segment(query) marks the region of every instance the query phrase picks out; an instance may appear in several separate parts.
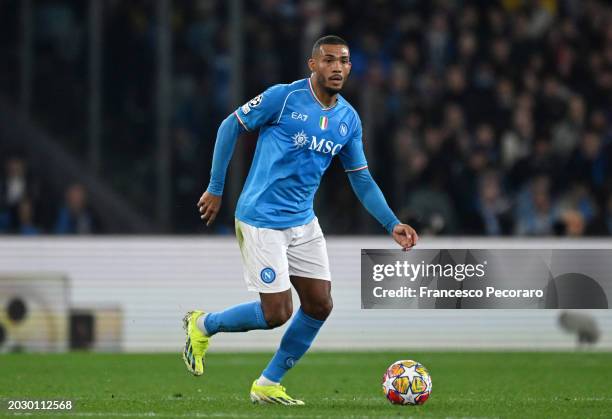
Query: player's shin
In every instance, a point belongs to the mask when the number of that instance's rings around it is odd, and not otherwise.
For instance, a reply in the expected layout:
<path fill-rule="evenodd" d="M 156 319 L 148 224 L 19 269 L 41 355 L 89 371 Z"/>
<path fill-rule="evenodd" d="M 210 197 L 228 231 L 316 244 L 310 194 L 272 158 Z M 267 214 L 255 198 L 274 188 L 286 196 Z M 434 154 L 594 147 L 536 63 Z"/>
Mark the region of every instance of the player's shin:
<path fill-rule="evenodd" d="M 270 328 L 266 321 L 259 301 L 255 301 L 230 307 L 222 311 L 209 313 L 205 317 L 203 322 L 204 330 L 202 330 L 207 336 L 211 336 L 219 332 L 241 332 L 259 329 L 268 329 Z"/>
<path fill-rule="evenodd" d="M 267 380 L 278 383 L 284 376 L 304 354 L 309 349 L 324 321 L 318 320 L 309 316 L 300 308 L 294 317 L 282 338 L 279 348 L 274 356 L 262 374 L 262 381 Z M 265 385 L 263 382 L 259 384 Z"/>

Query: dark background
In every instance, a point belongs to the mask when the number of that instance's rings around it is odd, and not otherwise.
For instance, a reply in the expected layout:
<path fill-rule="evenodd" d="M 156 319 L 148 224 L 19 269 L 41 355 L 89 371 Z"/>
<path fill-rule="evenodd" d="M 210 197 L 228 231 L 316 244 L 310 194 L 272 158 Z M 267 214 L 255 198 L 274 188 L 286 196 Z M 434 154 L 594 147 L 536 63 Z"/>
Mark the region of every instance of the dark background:
<path fill-rule="evenodd" d="M 364 140 L 370 168 L 390 204 L 403 221 L 413 224 L 421 235 L 453 235 L 606 236 L 612 233 L 611 163 L 612 11 L 607 2 L 594 0 L 418 1 L 304 1 L 278 0 L 250 1 L 118 1 L 2 0 L 0 4 L 0 230 L 4 234 L 199 233 L 223 234 L 233 232 L 233 208 L 254 149 L 256 135 L 242 136 L 226 182 L 223 208 L 215 227 L 208 230 L 201 225 L 195 204 L 207 184 L 217 126 L 232 110 L 271 85 L 308 76 L 306 63 L 313 41 L 323 34 L 339 34 L 350 43 L 353 68 L 344 96 L 356 107 L 364 124 Z M 384 234 L 384 230 L 359 205 L 340 166 L 336 161 L 323 180 L 314 208 L 326 234 Z"/>

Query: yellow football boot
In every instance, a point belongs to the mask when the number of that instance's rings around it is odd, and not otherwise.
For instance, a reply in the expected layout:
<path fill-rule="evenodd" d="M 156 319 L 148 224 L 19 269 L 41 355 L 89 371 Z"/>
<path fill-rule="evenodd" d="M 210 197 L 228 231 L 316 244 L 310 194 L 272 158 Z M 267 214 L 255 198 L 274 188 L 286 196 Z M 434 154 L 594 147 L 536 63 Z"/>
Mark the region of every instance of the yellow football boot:
<path fill-rule="evenodd" d="M 186 341 L 182 357 L 189 372 L 196 376 L 201 376 L 204 372 L 204 358 L 209 345 L 210 338 L 200 331 L 196 324 L 197 319 L 206 313 L 202 311 L 197 310 L 186 313 L 183 319 L 183 327 L 186 333 Z"/>
<path fill-rule="evenodd" d="M 266 404 L 298 405 L 305 405 L 304 401 L 295 399 L 288 395 L 285 388 L 279 384 L 266 386 L 262 385 L 257 385 L 257 380 L 255 380 L 251 388 L 250 397 L 253 403 Z"/>

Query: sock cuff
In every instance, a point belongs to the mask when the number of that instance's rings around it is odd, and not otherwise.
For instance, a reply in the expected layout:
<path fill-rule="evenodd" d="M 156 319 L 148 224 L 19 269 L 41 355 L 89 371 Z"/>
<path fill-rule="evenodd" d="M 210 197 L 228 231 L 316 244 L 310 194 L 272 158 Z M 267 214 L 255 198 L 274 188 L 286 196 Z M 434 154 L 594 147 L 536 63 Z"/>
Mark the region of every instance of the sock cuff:
<path fill-rule="evenodd" d="M 196 323 L 196 325 L 200 330 L 203 334 L 210 337 L 211 335 L 208 328 L 206 326 L 206 320 L 210 315 L 210 313 L 205 313 L 197 318 Z"/>
<path fill-rule="evenodd" d="M 206 313 L 206 315 L 204 316 L 202 324 L 205 330 L 203 333 L 210 337 L 217 333 L 218 331 L 218 324 L 217 322 L 213 322 L 215 313 Z"/>
<path fill-rule="evenodd" d="M 260 302 L 254 302 L 254 307 L 255 317 L 258 325 L 263 329 L 269 329 L 269 326 L 266 321 L 264 315 Z"/>
<path fill-rule="evenodd" d="M 309 326 L 317 329 L 321 328 L 324 323 L 324 321 L 322 320 L 318 320 L 308 315 L 303 311 L 301 307 L 300 307 L 296 315 L 296 319 L 298 318 L 302 321 Z"/>

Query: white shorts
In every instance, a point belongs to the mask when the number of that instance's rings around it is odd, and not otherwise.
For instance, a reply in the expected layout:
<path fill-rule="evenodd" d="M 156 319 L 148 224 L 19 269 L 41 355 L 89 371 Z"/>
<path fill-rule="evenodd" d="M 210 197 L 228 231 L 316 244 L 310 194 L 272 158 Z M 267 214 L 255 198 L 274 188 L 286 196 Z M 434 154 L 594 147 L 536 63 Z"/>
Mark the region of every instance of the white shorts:
<path fill-rule="evenodd" d="M 290 276 L 294 275 L 302 277 L 327 280 L 331 279 L 329 264 L 325 239 L 316 217 L 312 221 L 305 225 L 280 230 L 253 226 L 236 219 L 236 233 L 242 256 L 244 273 L 244 277 L 248 290 L 263 293 L 273 293 L 286 291 L 291 287 Z"/>

